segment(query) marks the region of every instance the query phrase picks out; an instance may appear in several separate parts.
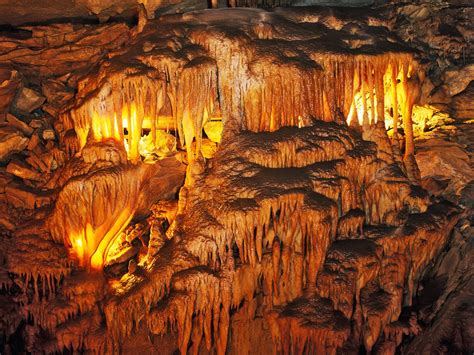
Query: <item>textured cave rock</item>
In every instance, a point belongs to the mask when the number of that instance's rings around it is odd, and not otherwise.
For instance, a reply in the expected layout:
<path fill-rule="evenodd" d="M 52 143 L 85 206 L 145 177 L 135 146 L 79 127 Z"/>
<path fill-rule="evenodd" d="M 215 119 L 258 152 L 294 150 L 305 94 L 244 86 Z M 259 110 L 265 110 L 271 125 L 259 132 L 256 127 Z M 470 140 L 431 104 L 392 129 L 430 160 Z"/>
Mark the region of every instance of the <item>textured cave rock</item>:
<path fill-rule="evenodd" d="M 463 2 L 426 2 L 418 4 L 403 4 L 390 11 L 396 12 L 391 17 L 391 28 L 403 39 L 422 52 L 426 60 L 427 70 L 427 78 L 423 84 L 421 102 L 432 104 L 446 112 L 450 112 L 458 119 L 473 117 L 463 110 L 470 110 L 460 101 L 462 108 L 456 109 L 456 96 L 463 91 L 474 78 L 472 71 L 472 65 L 474 58 L 473 48 L 470 43 L 474 33 L 470 18 L 472 18 L 474 11 L 472 7 Z"/>
<path fill-rule="evenodd" d="M 224 9 L 198 11 L 145 20 L 143 9 L 135 27 L 123 22 L 32 24 L 2 35 L 5 40 L 0 49 L 1 74 L 0 143 L 0 278 L 1 352 L 177 353 L 309 353 L 326 354 L 368 352 L 384 354 L 432 352 L 451 353 L 472 351 L 472 213 L 473 147 L 471 123 L 436 116 L 430 106 L 414 107 L 417 102 L 429 103 L 427 81 L 443 93 L 444 104 L 470 119 L 468 66 L 426 77 L 422 56 L 387 28 L 394 22 L 409 18 L 398 29 L 412 26 L 418 17 L 451 38 L 429 13 L 438 5 L 393 6 L 394 18 L 369 8 L 345 10 L 324 8 Z M 31 2 L 32 12 L 16 17 L 18 22 L 64 17 L 97 15 L 102 22 L 113 16 L 132 16 L 136 3 L 78 1 L 45 7 Z M 159 7 L 172 12 L 185 5 L 148 2 L 144 6 L 150 16 Z M 446 51 L 453 61 L 461 59 L 452 41 L 426 52 Z M 450 78 L 457 77 L 457 89 L 446 90 Z M 417 49 L 426 38 L 424 32 L 414 41 Z M 238 6 L 275 5 L 239 2 Z"/>
<path fill-rule="evenodd" d="M 109 0 L 50 0 L 46 2 L 41 0 L 20 0 L 13 4 L 7 0 L 0 0 L 0 24 L 18 25 L 28 23 L 39 23 L 51 21 L 62 21 L 74 18 L 105 21 L 115 18 L 130 19 L 136 16 L 138 6 L 143 5 L 149 18 L 154 18 L 156 14 L 160 15 L 165 14 L 181 13 L 196 10 L 201 10 L 213 6 L 225 7 L 230 6 L 252 7 L 299 6 L 321 5 L 330 6 L 346 6 L 350 7 L 365 6 L 373 4 L 375 0 L 288 0 L 275 2 L 266 0 L 239 1 L 223 1 L 219 0 L 210 2 L 193 0 L 178 1 L 174 0 L 123 0 L 119 1 Z"/>

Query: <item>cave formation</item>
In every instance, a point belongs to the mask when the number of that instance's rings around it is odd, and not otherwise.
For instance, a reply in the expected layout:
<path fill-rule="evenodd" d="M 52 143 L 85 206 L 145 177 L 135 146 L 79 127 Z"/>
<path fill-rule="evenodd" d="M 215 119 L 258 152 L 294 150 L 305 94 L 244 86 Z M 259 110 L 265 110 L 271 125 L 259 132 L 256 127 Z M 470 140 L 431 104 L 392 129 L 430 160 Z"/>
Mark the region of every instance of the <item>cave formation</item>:
<path fill-rule="evenodd" d="M 230 2 L 231 9 L 213 0 L 210 9 L 196 9 L 184 2 L 181 9 L 149 1 L 136 7 L 134 1 L 99 2 L 87 9 L 81 1 L 67 9 L 53 1 L 33 6 L 30 14 L 21 11 L 24 1 L 14 5 L 0 5 L 19 16 L 14 19 L 2 18 L 0 50 L 0 162 L 0 285 L 0 353 L 115 353 L 320 354 L 471 353 L 474 349 L 472 277 L 473 167 L 474 67 L 469 41 L 474 30 L 463 22 L 473 9 L 459 5 L 372 3 L 372 7 L 339 7 L 289 6 L 292 2 Z M 60 21 L 54 19 L 60 12 L 68 16 Z"/>

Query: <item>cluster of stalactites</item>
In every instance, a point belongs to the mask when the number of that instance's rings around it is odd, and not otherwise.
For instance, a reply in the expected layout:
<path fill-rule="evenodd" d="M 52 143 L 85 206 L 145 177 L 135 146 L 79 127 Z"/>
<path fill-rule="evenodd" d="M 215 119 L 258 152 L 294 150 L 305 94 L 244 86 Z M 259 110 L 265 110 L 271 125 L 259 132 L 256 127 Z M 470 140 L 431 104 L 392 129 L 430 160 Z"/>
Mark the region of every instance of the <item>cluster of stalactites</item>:
<path fill-rule="evenodd" d="M 231 291 L 232 276 L 228 271 L 233 269 L 233 265 L 224 265 L 219 277 L 210 272 L 196 271 L 187 271 L 175 276 L 173 281 L 173 291 L 170 297 L 161 304 L 151 310 L 147 318 L 147 326 L 153 334 L 163 334 L 169 329 L 168 325 L 178 329 L 178 344 L 181 354 L 198 354 L 202 340 L 204 340 L 206 348 L 209 352 L 214 338 L 217 354 L 224 354 L 227 346 L 228 331 L 230 319 Z M 192 341 L 192 347 L 188 350 L 189 341 Z M 232 258 L 227 258 L 227 264 L 232 262 Z"/>
<path fill-rule="evenodd" d="M 36 300 L 51 297 L 56 293 L 59 287 L 61 278 L 69 274 L 70 270 L 65 268 L 62 270 L 58 270 L 57 273 L 39 272 L 35 270 L 30 270 L 32 271 L 18 274 L 23 283 L 22 287 L 22 291 L 25 293 L 29 286 L 33 291 L 33 295 Z"/>
<path fill-rule="evenodd" d="M 411 54 L 347 55 L 334 55 L 330 57 L 319 54 L 313 54 L 314 65 L 308 67 L 286 63 L 272 64 L 267 60 L 253 61 L 245 49 L 237 54 L 235 48 L 222 49 L 209 40 L 195 35 L 194 41 L 206 48 L 216 61 L 207 57 L 198 57 L 182 67 L 168 68 L 164 63 L 162 69 L 150 69 L 158 79 L 144 74 L 136 75 L 114 74 L 95 84 L 99 89 L 89 82 L 90 88 L 84 87 L 82 91 L 91 91 L 90 95 L 80 94 L 86 99 L 66 114 L 75 129 L 82 149 L 90 138 L 96 142 L 110 137 L 125 143 L 130 161 L 140 160 L 139 144 L 145 128 L 150 131 L 152 146 L 157 144 L 156 130 L 161 129 L 171 129 L 177 131 L 182 145 L 186 147 L 191 160 L 200 152 L 203 126 L 214 114 L 222 112 L 224 124 L 229 127 L 257 132 L 274 131 L 286 126 L 307 126 L 312 118 L 341 122 L 346 121 L 349 125 L 367 127 L 385 120 L 386 114 L 393 117 L 395 138 L 397 134 L 399 116 L 403 117 L 404 128 L 407 144 L 406 155 L 413 154 L 413 138 L 411 120 L 412 107 L 418 96 L 419 82 L 415 72 L 416 64 Z M 128 133 L 124 137 L 124 127 Z"/>
<path fill-rule="evenodd" d="M 349 125 L 368 126 L 384 121 L 386 111 L 393 110 L 393 116 L 396 122 L 400 114 L 405 118 L 411 117 L 411 108 L 416 98 L 416 93 L 414 72 L 415 64 L 410 54 L 383 54 L 371 56 L 338 56 L 331 58 L 314 58 L 315 61 L 321 64 L 321 68 L 303 68 L 287 65 L 266 65 L 253 64 L 252 71 L 257 74 L 249 78 L 243 97 L 243 110 L 246 120 L 246 128 L 254 132 L 274 131 L 286 126 L 303 126 L 309 117 L 313 117 L 327 121 L 347 121 Z M 410 122 L 407 118 L 405 125 Z"/>
<path fill-rule="evenodd" d="M 379 122 L 383 124 L 387 115 L 393 119 L 393 138 L 397 138 L 399 119 L 403 117 L 403 127 L 406 137 L 406 156 L 414 154 L 413 147 L 412 109 L 419 96 L 419 79 L 415 70 L 417 65 L 410 54 L 377 57 L 371 60 L 358 61 L 353 68 L 353 76 L 347 79 L 348 86 L 352 91 L 352 101 L 349 107 L 349 112 L 344 112 L 348 124 L 352 126 L 362 126 L 362 128 L 373 125 Z"/>
<path fill-rule="evenodd" d="M 274 199 L 265 200 L 259 210 L 251 211 L 235 211 L 224 220 L 224 233 L 228 236 L 221 239 L 232 238 L 237 247 L 240 261 L 262 275 L 266 286 L 266 294 L 270 304 L 279 304 L 287 301 L 302 292 L 304 288 L 313 287 L 316 281 L 316 277 L 324 258 L 325 252 L 331 241 L 335 239 L 337 218 L 337 205 L 320 194 L 309 195 L 294 193 Z M 241 300 L 242 290 L 235 290 L 235 299 L 234 306 L 237 307 Z M 307 202 L 313 198 L 324 207 L 314 208 Z M 271 251 L 272 259 L 263 261 L 265 250 Z M 259 267 L 263 265 L 271 266 L 271 268 Z M 246 273 L 250 272 L 247 268 Z"/>
<path fill-rule="evenodd" d="M 148 152 L 140 151 L 139 146 L 145 129 L 151 137 L 150 151 L 159 146 L 157 130 L 178 131 L 182 146 L 186 146 L 189 155 L 195 154 L 200 151 L 203 126 L 210 118 L 214 111 L 217 94 L 216 83 L 217 78 L 215 64 L 211 60 L 203 61 L 182 69 L 177 77 L 167 76 L 167 80 L 152 79 L 145 75 L 134 76 L 120 75 L 115 75 L 108 79 L 101 87 L 98 94 L 84 100 L 76 107 L 64 114 L 63 121 L 69 122 L 75 129 L 81 150 L 88 142 L 99 142 L 111 138 L 123 143 L 128 153 L 129 161 L 136 162 L 140 160 L 140 155 Z M 194 140 L 196 140 L 196 149 L 192 150 Z"/>
<path fill-rule="evenodd" d="M 212 270 L 203 266 L 179 272 L 173 275 L 169 296 L 152 308 L 146 319 L 148 328 L 153 334 L 163 334 L 171 328 L 178 330 L 178 343 L 181 353 L 198 353 L 200 343 L 204 338 L 206 347 L 210 351 L 213 340 L 218 354 L 224 354 L 226 350 L 231 308 L 238 308 L 243 299 L 252 300 L 260 286 L 257 280 L 261 279 L 267 305 L 283 304 L 302 294 L 304 289 L 315 289 L 316 277 L 330 243 L 335 238 L 337 217 L 337 205 L 319 194 L 308 194 L 296 193 L 264 201 L 261 209 L 250 212 L 234 211 L 221 219 L 226 223 L 224 227 L 217 231 L 216 241 L 221 243 L 216 250 L 222 262 L 218 278 Z M 230 253 L 234 241 L 239 252 L 239 266 L 234 265 L 234 258 Z M 203 264 L 209 264 L 209 255 L 199 256 Z M 192 347 L 187 349 L 191 341 Z"/>

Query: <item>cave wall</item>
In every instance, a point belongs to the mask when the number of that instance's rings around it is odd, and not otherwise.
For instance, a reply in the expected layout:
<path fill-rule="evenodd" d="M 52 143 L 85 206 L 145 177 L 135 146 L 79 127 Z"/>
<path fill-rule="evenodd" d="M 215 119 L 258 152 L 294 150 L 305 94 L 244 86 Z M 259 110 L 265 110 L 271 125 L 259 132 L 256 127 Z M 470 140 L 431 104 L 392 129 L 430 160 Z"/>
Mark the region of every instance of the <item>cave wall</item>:
<path fill-rule="evenodd" d="M 8 0 L 0 0 L 0 25 L 17 25 L 29 23 L 38 23 L 50 21 L 62 21 L 72 18 L 91 21 L 98 20 L 102 22 L 117 17 L 132 20 L 136 14 L 138 5 L 143 4 L 149 18 L 165 14 L 181 13 L 189 11 L 206 9 L 212 6 L 225 7 L 229 5 L 241 7 L 266 7 L 289 6 L 330 6 L 353 7 L 363 7 L 373 5 L 383 5 L 388 3 L 397 4 L 407 4 L 398 0 L 234 0 L 230 1 L 224 0 L 130 0 L 52 0 L 48 1 L 36 0 L 20 0 L 13 3 Z M 470 6 L 470 0 L 451 0 L 442 2 L 433 2 L 433 4 L 453 6 Z M 423 6 L 424 1 L 416 1 L 416 6 Z"/>
<path fill-rule="evenodd" d="M 202 0 L 99 0 L 51 0 L 47 1 L 39 0 L 20 0 L 13 3 L 8 0 L 0 0 L 0 25 L 18 25 L 28 23 L 37 23 L 51 21 L 62 21 L 73 18 L 93 21 L 97 19 L 104 21 L 114 17 L 119 17 L 130 19 L 135 15 L 139 4 L 143 4 L 150 18 L 167 13 L 179 13 L 211 7 L 210 1 Z M 248 1 L 237 0 L 236 6 L 259 6 L 270 7 L 283 5 L 298 6 L 318 5 L 331 6 L 365 6 L 373 4 L 375 0 L 296 0 L 268 1 L 264 0 Z M 225 7 L 229 4 L 224 0 L 218 0 L 218 7 Z"/>

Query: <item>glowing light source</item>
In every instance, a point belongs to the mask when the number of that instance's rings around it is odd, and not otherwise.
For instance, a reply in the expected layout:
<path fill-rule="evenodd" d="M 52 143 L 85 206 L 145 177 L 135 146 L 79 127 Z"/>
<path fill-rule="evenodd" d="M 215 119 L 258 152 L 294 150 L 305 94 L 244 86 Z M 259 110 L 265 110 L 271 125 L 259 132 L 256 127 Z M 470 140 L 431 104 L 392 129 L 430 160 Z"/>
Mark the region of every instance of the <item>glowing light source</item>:
<path fill-rule="evenodd" d="M 80 265 L 83 265 L 84 257 L 84 247 L 83 238 L 82 236 L 78 236 L 72 235 L 70 239 L 71 241 L 72 247 Z"/>
<path fill-rule="evenodd" d="M 89 222 L 83 231 L 79 232 L 74 232 L 70 234 L 69 238 L 73 253 L 79 261 L 79 265 L 83 267 L 95 270 L 101 270 L 107 258 L 108 252 L 119 234 L 130 222 L 133 216 L 133 212 L 129 209 L 124 209 L 113 222 L 111 226 L 107 225 L 102 225 L 95 229 Z"/>
<path fill-rule="evenodd" d="M 397 125 L 400 112 L 406 114 L 407 97 L 409 96 L 408 90 L 404 82 L 407 80 L 407 76 L 403 74 L 403 68 L 391 63 L 386 68 L 383 78 L 383 87 L 376 87 L 373 82 L 373 78 L 377 74 L 374 70 L 368 73 L 366 80 L 361 82 L 356 81 L 354 93 L 351 105 L 346 120 L 349 125 L 356 120 L 360 126 L 365 124 L 370 125 L 377 123 L 379 120 L 384 119 L 388 126 Z"/>
<path fill-rule="evenodd" d="M 100 114 L 94 110 L 91 115 L 91 122 L 90 127 L 76 130 L 82 148 L 86 144 L 89 134 L 96 143 L 108 139 L 112 139 L 123 143 L 128 155 L 128 159 L 134 162 L 138 162 L 142 156 L 146 157 L 154 153 L 165 155 L 176 148 L 176 139 L 171 137 L 165 130 L 176 129 L 176 123 L 172 116 L 160 116 L 154 117 L 146 116 L 141 108 L 134 102 L 123 105 L 120 114 L 116 112 L 108 114 Z M 182 120 L 186 146 L 189 154 L 191 154 L 192 142 L 196 134 L 196 129 L 193 122 L 190 111 L 184 111 Z M 218 117 L 209 118 L 206 111 L 203 118 L 204 126 L 210 129 L 211 140 L 219 143 L 222 130 L 222 119 Z"/>

